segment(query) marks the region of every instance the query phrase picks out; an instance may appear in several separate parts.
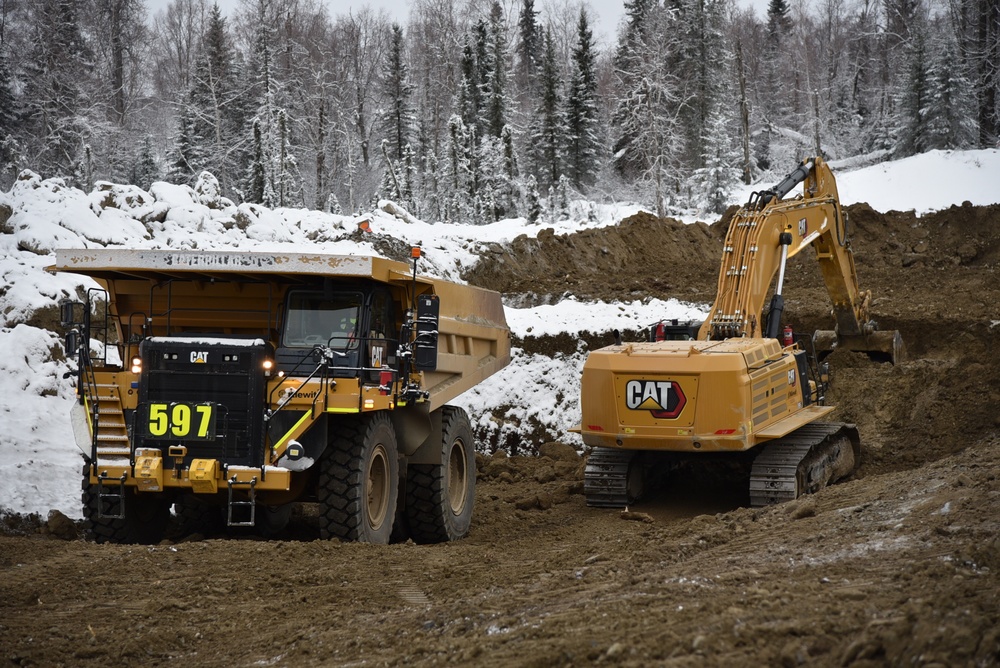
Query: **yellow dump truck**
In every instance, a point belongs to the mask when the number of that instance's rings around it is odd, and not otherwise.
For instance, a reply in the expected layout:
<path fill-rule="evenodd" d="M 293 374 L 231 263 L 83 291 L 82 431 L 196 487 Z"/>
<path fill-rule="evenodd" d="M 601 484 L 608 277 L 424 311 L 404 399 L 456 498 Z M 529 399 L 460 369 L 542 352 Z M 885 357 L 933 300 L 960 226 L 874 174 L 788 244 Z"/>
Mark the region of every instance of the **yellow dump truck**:
<path fill-rule="evenodd" d="M 204 531 L 231 526 L 252 526 L 271 534 L 284 526 L 296 501 L 317 504 L 322 537 L 377 543 L 408 537 L 418 542 L 454 541 L 468 533 L 473 511 L 475 468 L 473 431 L 465 411 L 447 403 L 508 364 L 511 341 L 499 293 L 418 275 L 419 249 L 414 249 L 412 265 L 377 257 L 321 254 L 98 249 L 57 251 L 54 270 L 91 276 L 102 288 L 90 290 L 85 300 L 67 300 L 60 305 L 67 350 L 78 358 L 78 402 L 71 413 L 75 437 L 84 454 L 83 509 L 87 533 L 98 542 L 156 542 L 164 536 L 172 506 L 184 531 Z M 106 301 L 105 314 L 94 313 L 97 301 Z"/>

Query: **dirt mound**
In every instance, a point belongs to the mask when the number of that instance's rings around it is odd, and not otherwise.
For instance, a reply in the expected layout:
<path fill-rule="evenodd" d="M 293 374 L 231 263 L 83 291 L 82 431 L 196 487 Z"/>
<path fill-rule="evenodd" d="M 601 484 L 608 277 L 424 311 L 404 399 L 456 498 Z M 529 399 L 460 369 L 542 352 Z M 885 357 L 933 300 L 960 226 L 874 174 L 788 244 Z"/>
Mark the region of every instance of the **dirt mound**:
<path fill-rule="evenodd" d="M 582 491 L 582 459 L 566 445 L 536 444 L 540 457 L 479 456 L 475 519 L 469 538 L 452 544 L 371 546 L 322 540 L 304 508 L 283 540 L 181 536 L 153 547 L 97 545 L 74 539 L 51 519 L 2 518 L 0 542 L 0 656 L 13 665 L 143 665 L 182 661 L 187 665 L 466 665 L 525 666 L 609 664 L 626 666 L 761 665 L 913 665 L 1000 666 L 1000 434 L 1000 207 L 960 207 L 918 218 L 904 211 L 881 214 L 859 204 L 847 210 L 862 288 L 873 290 L 875 314 L 884 329 L 900 329 L 911 356 L 898 366 L 876 363 L 859 354 L 837 351 L 829 358 L 835 378 L 827 399 L 839 408 L 834 417 L 858 423 L 864 445 L 861 469 L 850 480 L 780 507 L 749 509 L 743 483 L 683 470 L 662 480 L 657 492 L 625 513 L 586 507 Z M 678 298 L 708 302 L 714 293 L 724 225 L 689 226 L 638 215 L 618 226 L 562 237 L 546 234 L 489 249 L 469 279 L 527 303 L 550 300 L 567 292 L 594 299 Z M 785 312 L 798 331 L 832 327 L 829 299 L 808 251 L 790 262 Z M 551 353 L 576 350 L 573 337 L 549 337 L 532 344 Z"/>
<path fill-rule="evenodd" d="M 463 278 L 472 283 L 504 293 L 533 294 L 543 301 L 569 293 L 585 299 L 630 299 L 646 297 L 676 298 L 688 301 L 700 299 L 705 284 L 714 282 L 717 271 L 718 252 L 726 229 L 701 223 L 686 225 L 672 219 L 659 219 L 647 213 L 639 213 L 612 227 L 588 230 L 568 235 L 555 235 L 551 229 L 541 231 L 537 238 L 519 237 L 508 245 L 493 244 L 481 252 L 479 262 Z"/>

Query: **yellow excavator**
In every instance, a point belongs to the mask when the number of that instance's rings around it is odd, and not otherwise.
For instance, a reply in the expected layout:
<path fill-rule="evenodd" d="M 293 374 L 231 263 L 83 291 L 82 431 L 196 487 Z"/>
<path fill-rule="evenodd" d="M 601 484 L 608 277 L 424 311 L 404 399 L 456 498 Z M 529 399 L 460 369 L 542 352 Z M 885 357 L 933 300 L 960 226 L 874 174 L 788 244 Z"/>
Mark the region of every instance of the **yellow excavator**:
<path fill-rule="evenodd" d="M 903 359 L 904 347 L 899 331 L 879 331 L 870 314 L 871 293 L 859 289 L 853 255 L 833 173 L 822 157 L 808 158 L 775 187 L 754 193 L 731 219 L 724 246 L 716 299 L 704 323 L 656 323 L 645 342 L 623 343 L 616 332 L 616 344 L 591 352 L 583 368 L 581 395 L 582 420 L 576 430 L 591 449 L 585 471 L 585 493 L 588 506 L 624 507 L 640 498 L 651 472 L 694 458 L 725 455 L 751 460 L 750 500 L 753 507 L 782 502 L 813 492 L 853 472 L 860 460 L 860 437 L 854 424 L 823 421 L 835 408 L 823 403 L 829 368 L 817 356 L 834 348 L 865 352 L 895 364 Z M 786 261 L 808 247 L 813 247 L 833 306 L 836 330 L 796 338 L 781 322 Z M 785 198 L 800 182 L 804 184 L 802 195 Z"/>

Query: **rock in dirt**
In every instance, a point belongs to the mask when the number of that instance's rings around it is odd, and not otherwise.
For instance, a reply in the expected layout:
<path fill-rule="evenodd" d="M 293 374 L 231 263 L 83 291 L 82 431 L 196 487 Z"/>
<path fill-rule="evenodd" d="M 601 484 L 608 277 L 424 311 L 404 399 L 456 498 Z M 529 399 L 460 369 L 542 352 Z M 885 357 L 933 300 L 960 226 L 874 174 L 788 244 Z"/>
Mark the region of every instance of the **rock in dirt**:
<path fill-rule="evenodd" d="M 556 461 L 570 462 L 575 463 L 580 462 L 580 456 L 576 449 L 567 444 L 558 442 L 549 442 L 541 445 L 538 449 L 539 456 L 548 457 Z"/>
<path fill-rule="evenodd" d="M 53 509 L 49 512 L 45 528 L 47 533 L 63 540 L 76 540 L 79 536 L 76 524 L 64 514 L 58 510 Z"/>

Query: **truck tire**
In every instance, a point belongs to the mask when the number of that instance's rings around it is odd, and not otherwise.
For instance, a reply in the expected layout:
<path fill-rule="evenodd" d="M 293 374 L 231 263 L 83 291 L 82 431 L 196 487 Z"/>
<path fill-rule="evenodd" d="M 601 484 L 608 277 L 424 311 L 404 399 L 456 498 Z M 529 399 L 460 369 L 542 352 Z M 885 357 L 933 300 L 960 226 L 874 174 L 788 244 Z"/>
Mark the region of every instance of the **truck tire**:
<path fill-rule="evenodd" d="M 186 493 L 176 498 L 174 504 L 175 519 L 178 535 L 184 537 L 193 534 L 200 534 L 206 536 L 210 536 L 226 532 L 225 508 L 219 504 L 214 504 L 191 493 Z"/>
<path fill-rule="evenodd" d="M 395 431 L 387 415 L 382 412 L 373 415 L 342 422 L 335 427 L 336 433 L 322 459 L 319 477 L 318 496 L 320 507 L 319 528 L 322 537 L 387 545 L 391 536 L 397 503 L 399 466 Z"/>
<path fill-rule="evenodd" d="M 163 539 L 169 520 L 169 501 L 152 494 L 139 494 L 130 488 L 126 488 L 124 502 L 124 518 L 99 517 L 98 486 L 90 483 L 89 476 L 89 466 L 84 466 L 82 484 L 83 524 L 85 536 L 99 543 L 144 544 L 157 543 Z"/>
<path fill-rule="evenodd" d="M 476 473 L 474 439 L 469 419 L 464 409 L 445 405 L 442 409 L 441 465 L 413 464 L 408 466 L 406 492 L 406 515 L 411 536 L 416 543 L 434 543 L 457 540 L 466 536 L 470 528 L 474 504 Z"/>

